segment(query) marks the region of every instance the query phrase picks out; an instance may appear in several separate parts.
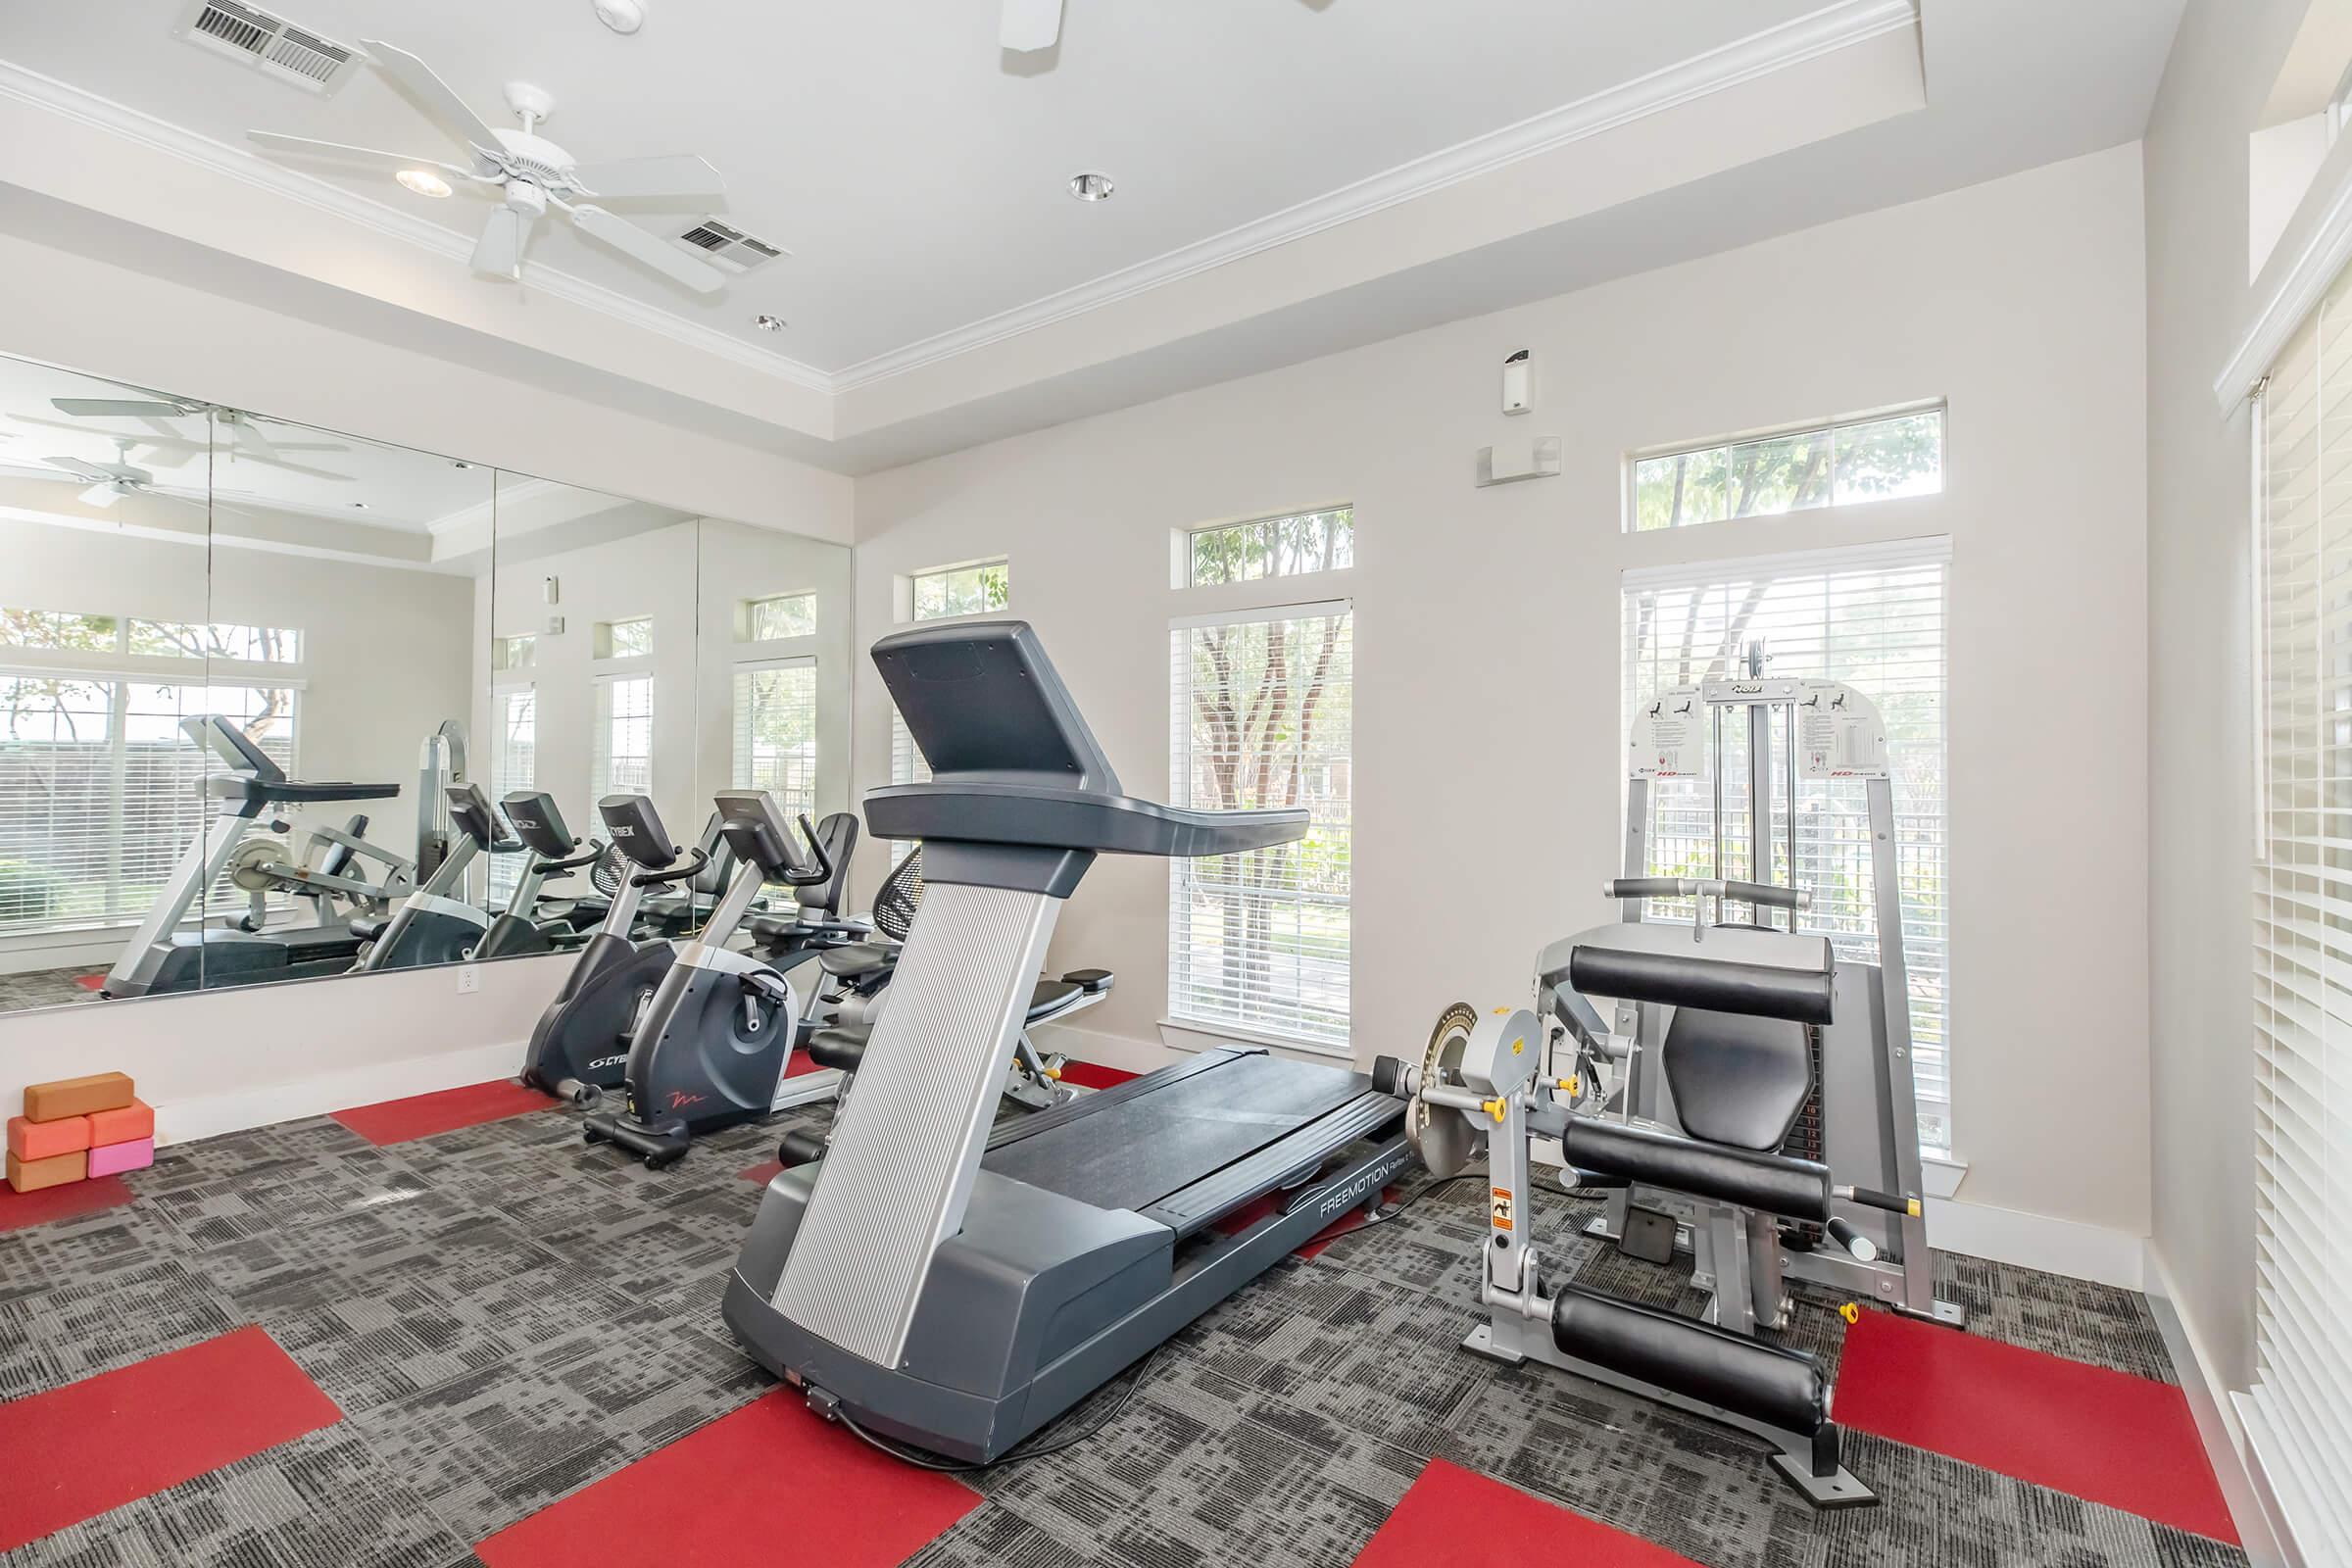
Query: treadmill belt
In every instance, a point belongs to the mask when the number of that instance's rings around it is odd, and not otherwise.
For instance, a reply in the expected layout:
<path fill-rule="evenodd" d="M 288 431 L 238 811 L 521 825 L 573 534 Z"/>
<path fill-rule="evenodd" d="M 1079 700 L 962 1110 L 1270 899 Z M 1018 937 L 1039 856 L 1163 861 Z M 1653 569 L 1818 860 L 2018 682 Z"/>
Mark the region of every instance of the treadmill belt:
<path fill-rule="evenodd" d="M 1249 1054 L 1176 1079 L 1152 1092 L 1102 1103 L 1100 1109 L 991 1150 L 982 1164 L 993 1173 L 1106 1208 L 1142 1210 L 1362 1096 L 1367 1080 L 1348 1069 Z"/>

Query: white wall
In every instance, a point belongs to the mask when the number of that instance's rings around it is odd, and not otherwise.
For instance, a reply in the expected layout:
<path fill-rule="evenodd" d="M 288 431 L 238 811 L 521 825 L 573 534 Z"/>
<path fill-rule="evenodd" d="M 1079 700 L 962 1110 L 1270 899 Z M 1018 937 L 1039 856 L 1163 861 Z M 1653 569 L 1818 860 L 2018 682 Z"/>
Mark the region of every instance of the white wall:
<path fill-rule="evenodd" d="M 701 710 L 698 770 L 706 795 L 733 783 L 734 670 L 739 662 L 807 657 L 816 660 L 817 759 L 814 819 L 851 807 L 852 672 L 855 663 L 853 556 L 847 547 L 707 517 L 699 529 Z M 815 595 L 816 631 L 810 638 L 756 645 L 737 640 L 739 612 L 744 601 L 804 592 Z"/>
<path fill-rule="evenodd" d="M 2211 387 L 2252 318 L 2254 295 L 2248 284 L 2248 141 L 2306 9 L 2305 0 L 2190 0 L 2144 142 L 2148 276 L 2150 899 L 2153 1247 L 2180 1315 L 2226 1387 L 2246 1389 L 2254 1367 L 2254 1302 L 2251 918 L 2250 422 L 2243 407 L 2222 416 Z"/>
<path fill-rule="evenodd" d="M 1167 787 L 1167 618 L 1267 596 L 1266 585 L 1179 593 L 1168 588 L 1170 529 L 1336 502 L 1355 504 L 1358 567 L 1293 588 L 1295 597 L 1351 596 L 1356 606 L 1354 1054 L 1412 1050 L 1446 1003 L 1521 996 L 1542 944 L 1607 915 L 1588 890 L 1613 870 L 1621 829 L 1619 575 L 1626 567 L 1703 555 L 1749 556 L 1878 538 L 1951 535 L 1954 1119 L 1966 1200 L 2138 1238 L 2148 1223 L 2145 871 L 2144 339 L 2139 156 L 2127 147 L 1576 294 L 861 479 L 858 491 L 859 636 L 866 643 L 892 625 L 894 576 L 946 562 L 1008 553 L 1014 612 L 1037 624 L 1129 788 L 1155 795 Z M 1630 449 L 1936 397 L 1949 399 L 1949 489 L 1936 497 L 1631 537 L 1620 532 L 1622 457 Z M 1062 918 L 1054 960 L 1114 967 L 1120 986 L 1086 1025 L 1144 1050 L 1166 1004 L 1167 871 L 1157 861 L 1102 859 Z M 1479 446 L 1535 433 L 1564 438 L 1563 477 L 1481 492 L 1470 483 Z M 861 660 L 856 727 L 861 786 L 887 778 L 888 697 Z M 1496 412 L 1499 362 L 1521 346 L 1537 355 L 1537 412 L 1508 421 Z M 871 855 L 856 881 L 862 897 L 883 863 Z"/>

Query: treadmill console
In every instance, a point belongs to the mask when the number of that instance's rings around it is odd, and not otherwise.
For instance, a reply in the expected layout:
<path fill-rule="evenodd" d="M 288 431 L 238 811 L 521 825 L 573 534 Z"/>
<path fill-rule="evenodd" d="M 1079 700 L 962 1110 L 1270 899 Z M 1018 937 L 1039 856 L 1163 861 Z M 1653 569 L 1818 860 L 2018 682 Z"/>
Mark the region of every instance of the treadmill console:
<path fill-rule="evenodd" d="M 649 797 L 636 794 L 617 794 L 605 797 L 598 802 L 598 810 L 613 846 L 637 864 L 648 869 L 664 869 L 673 863 L 679 853 L 663 826 Z"/>

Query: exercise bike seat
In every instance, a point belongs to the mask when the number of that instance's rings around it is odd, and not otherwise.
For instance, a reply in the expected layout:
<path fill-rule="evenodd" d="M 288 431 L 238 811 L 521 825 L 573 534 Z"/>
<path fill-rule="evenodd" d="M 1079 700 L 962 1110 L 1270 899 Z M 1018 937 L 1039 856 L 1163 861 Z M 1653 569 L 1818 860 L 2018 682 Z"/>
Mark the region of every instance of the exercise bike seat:
<path fill-rule="evenodd" d="M 837 978 L 856 980 L 878 973 L 896 963 L 897 948 L 871 943 L 855 943 L 821 950 L 817 961 L 824 972 Z"/>

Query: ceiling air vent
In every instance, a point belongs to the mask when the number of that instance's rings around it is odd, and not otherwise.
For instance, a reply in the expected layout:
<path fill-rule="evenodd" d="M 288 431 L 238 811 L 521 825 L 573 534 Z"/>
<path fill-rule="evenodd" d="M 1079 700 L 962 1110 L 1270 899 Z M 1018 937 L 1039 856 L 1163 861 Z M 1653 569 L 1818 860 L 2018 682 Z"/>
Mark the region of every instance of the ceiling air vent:
<path fill-rule="evenodd" d="M 211 50 L 238 59 L 266 73 L 326 94 L 341 85 L 357 56 L 357 52 L 240 0 L 192 0 L 172 33 Z"/>
<path fill-rule="evenodd" d="M 736 271 L 747 271 L 789 253 L 776 246 L 748 235 L 715 218 L 708 218 L 677 235 L 679 239 L 707 255 L 713 261 Z"/>

